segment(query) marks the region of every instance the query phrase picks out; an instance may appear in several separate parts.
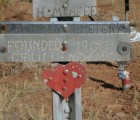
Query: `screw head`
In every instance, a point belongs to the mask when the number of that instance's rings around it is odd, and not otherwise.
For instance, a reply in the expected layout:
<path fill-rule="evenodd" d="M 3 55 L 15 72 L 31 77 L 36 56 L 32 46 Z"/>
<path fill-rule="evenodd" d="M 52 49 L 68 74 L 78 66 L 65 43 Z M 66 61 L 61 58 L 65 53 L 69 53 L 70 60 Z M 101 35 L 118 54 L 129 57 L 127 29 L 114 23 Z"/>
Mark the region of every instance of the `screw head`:
<path fill-rule="evenodd" d="M 6 26 L 5 25 L 1 25 L 0 29 L 1 27 L 1 30 L 5 31 L 3 30 L 6 30 Z"/>
<path fill-rule="evenodd" d="M 63 79 L 63 80 L 65 84 L 67 82 L 67 78 Z"/>
<path fill-rule="evenodd" d="M 65 23 L 62 27 L 65 32 L 68 30 L 68 25 L 66 24 Z"/>
<path fill-rule="evenodd" d="M 70 113 L 70 108 L 69 107 L 65 107 L 64 112 L 66 113 Z"/>
<path fill-rule="evenodd" d="M 52 79 L 52 77 L 50 77 L 49 76 L 48 81 L 51 81 Z"/>
<path fill-rule="evenodd" d="M 123 47 L 122 49 L 123 51 L 127 51 L 127 47 Z"/>
<path fill-rule="evenodd" d="M 80 78 L 83 76 L 81 75 L 76 76 L 79 78 Z"/>
<path fill-rule="evenodd" d="M 0 51 L 3 55 L 5 52 L 6 54 L 7 48 L 3 46 L 4 47 L 0 47 Z"/>
<path fill-rule="evenodd" d="M 130 52 L 130 44 L 127 42 L 122 42 L 118 44 L 117 50 L 119 54 L 125 56 L 129 54 Z"/>
<path fill-rule="evenodd" d="M 65 69 L 63 73 L 65 74 L 63 75 L 67 75 L 68 71 L 69 72 L 66 68 L 66 71 Z"/>
<path fill-rule="evenodd" d="M 65 9 L 69 6 L 66 4 L 64 4 L 63 7 Z"/>
<path fill-rule="evenodd" d="M 66 51 L 67 49 L 64 45 L 62 48 L 62 51 Z"/>
<path fill-rule="evenodd" d="M 67 88 L 65 86 L 61 89 L 64 91 L 66 91 Z"/>
<path fill-rule="evenodd" d="M 66 42 L 62 42 L 62 51 L 66 51 L 67 49 L 66 44 L 67 46 L 67 42 L 65 41 Z"/>
<path fill-rule="evenodd" d="M 61 43 L 63 44 L 61 45 L 66 46 L 67 44 L 67 42 L 65 41 Z"/>

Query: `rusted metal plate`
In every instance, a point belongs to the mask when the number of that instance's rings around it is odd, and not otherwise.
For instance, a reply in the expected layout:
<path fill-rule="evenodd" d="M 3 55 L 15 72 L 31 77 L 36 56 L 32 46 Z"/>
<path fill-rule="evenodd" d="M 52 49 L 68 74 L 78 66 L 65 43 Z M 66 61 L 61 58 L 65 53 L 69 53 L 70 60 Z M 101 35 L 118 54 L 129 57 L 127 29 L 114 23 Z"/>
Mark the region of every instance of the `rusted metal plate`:
<path fill-rule="evenodd" d="M 62 65 L 58 64 L 57 66 L 44 70 L 42 76 L 45 84 L 55 91 L 56 92 L 62 96 L 66 99 L 67 98 L 77 89 L 81 87 L 82 87 L 82 86 L 86 80 L 86 76 L 87 74 L 84 66 L 82 65 L 78 62 L 72 62 L 66 65 Z"/>
<path fill-rule="evenodd" d="M 96 0 L 33 0 L 33 16 L 36 17 L 68 17 L 73 16 L 71 17 L 76 16 L 91 16 L 95 15 L 96 11 Z"/>
<path fill-rule="evenodd" d="M 130 60 L 130 37 L 129 33 L 130 31 L 128 22 L 119 22 L 121 23 L 115 22 L 75 22 L 71 22 L 37 23 L 26 23 L 22 22 L 18 24 L 16 23 L 1 23 L 0 46 L 0 61 L 24 62 L 37 62 L 54 61 L 58 62 L 59 61 L 125 61 Z"/>

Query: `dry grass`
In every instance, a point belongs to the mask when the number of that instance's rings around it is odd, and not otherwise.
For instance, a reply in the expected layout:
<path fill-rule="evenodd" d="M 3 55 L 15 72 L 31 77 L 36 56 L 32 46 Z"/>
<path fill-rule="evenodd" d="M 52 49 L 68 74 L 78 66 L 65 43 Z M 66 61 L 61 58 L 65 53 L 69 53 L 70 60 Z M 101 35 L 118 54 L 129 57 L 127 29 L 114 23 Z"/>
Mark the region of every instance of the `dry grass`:
<path fill-rule="evenodd" d="M 22 86 L 18 84 L 22 84 L 20 83 L 16 83 L 16 85 L 11 87 L 14 87 L 12 88 L 9 86 L 4 85 L 0 85 L 1 90 L 0 91 L 0 120 L 51 120 L 50 115 L 48 115 L 45 113 L 45 109 L 46 105 L 42 103 L 38 104 L 40 105 L 35 105 L 31 103 L 33 102 L 26 102 L 26 97 L 33 92 L 35 92 L 36 91 L 31 84 L 26 81 L 25 81 Z"/>
<path fill-rule="evenodd" d="M 0 65 L 2 66 L 1 69 L 2 75 L 0 78 L 0 120 L 50 120 L 52 119 L 50 111 L 49 114 L 46 111 L 50 110 L 51 106 L 51 104 L 48 105 L 47 100 L 47 99 L 51 99 L 50 97 L 52 96 L 48 95 L 44 95 L 44 99 L 43 97 L 38 98 L 42 93 L 43 92 L 48 92 L 43 84 L 43 83 L 39 76 L 41 76 L 38 74 L 41 74 L 38 68 L 39 68 L 38 63 L 34 63 L 34 64 L 29 63 L 24 64 L 20 63 L 21 64 L 9 63 L 1 63 Z M 29 67 L 30 64 L 32 65 L 32 68 L 29 69 L 30 65 Z M 10 72 L 13 71 L 16 70 L 16 72 Z M 28 64 L 28 68 L 27 65 L 27 64 Z M 39 103 L 37 102 L 40 101 Z"/>
<path fill-rule="evenodd" d="M 3 0 L 3 2 L 1 2 L 0 11 L 0 20 L 3 21 L 28 21 L 33 20 L 32 17 L 32 6 L 30 2 L 27 1 L 29 0 Z"/>

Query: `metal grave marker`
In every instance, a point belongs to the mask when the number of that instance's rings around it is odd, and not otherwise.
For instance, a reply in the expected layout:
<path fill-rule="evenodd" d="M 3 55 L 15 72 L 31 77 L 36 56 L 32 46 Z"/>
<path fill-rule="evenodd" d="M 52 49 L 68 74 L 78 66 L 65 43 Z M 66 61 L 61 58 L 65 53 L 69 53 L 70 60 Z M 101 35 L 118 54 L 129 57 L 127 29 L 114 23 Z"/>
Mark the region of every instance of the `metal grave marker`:
<path fill-rule="evenodd" d="M 56 62 L 83 61 L 125 61 L 130 60 L 130 40 L 129 36 L 130 31 L 129 22 L 17 22 L 0 22 L 1 33 L 0 36 L 0 61 L 24 62 L 40 62 L 51 61 Z"/>
<path fill-rule="evenodd" d="M 52 89 L 53 100 L 53 120 L 82 120 L 81 87 L 86 80 L 87 74 L 85 67 L 78 61 L 126 61 L 130 60 L 130 27 L 129 22 L 120 21 L 110 22 L 80 22 L 80 16 L 91 16 L 95 15 L 96 11 L 96 0 L 33 0 L 33 17 L 51 17 L 49 22 L 0 22 L 0 61 L 23 62 L 54 62 L 51 64 L 51 68 L 46 68 L 42 73 L 42 78 L 44 81 L 44 83 Z M 70 17 L 74 21 L 65 21 L 66 19 L 69 20 Z M 56 17 L 61 17 L 63 21 L 57 21 L 60 20 Z M 58 62 L 62 62 L 61 64 Z"/>
<path fill-rule="evenodd" d="M 81 16 L 91 16 L 95 15 L 96 11 L 96 0 L 33 0 L 33 16 L 36 17 L 68 17 L 72 16 L 70 17 Z"/>

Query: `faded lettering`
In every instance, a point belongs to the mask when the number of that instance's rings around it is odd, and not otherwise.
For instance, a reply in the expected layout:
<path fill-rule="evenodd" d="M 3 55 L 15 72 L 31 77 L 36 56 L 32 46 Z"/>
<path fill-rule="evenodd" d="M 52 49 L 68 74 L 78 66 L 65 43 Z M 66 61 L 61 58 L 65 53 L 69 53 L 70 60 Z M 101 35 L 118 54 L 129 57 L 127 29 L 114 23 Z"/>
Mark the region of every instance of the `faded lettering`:
<path fill-rule="evenodd" d="M 97 61 L 101 60 L 108 61 L 112 61 L 113 59 L 113 61 L 117 59 L 118 59 L 115 52 L 105 53 L 107 54 L 101 53 L 94 53 L 96 52 L 89 53 L 85 54 L 87 53 L 77 52 L 76 53 L 72 54 L 74 53 L 70 53 L 69 56 L 69 61 L 93 61 L 93 58 L 95 62 L 97 59 Z"/>
<path fill-rule="evenodd" d="M 76 16 L 76 12 L 74 8 L 71 8 L 70 13 L 69 11 L 69 16 Z"/>
<path fill-rule="evenodd" d="M 96 11 L 96 6 L 91 6 L 91 16 L 95 15 Z"/>
<path fill-rule="evenodd" d="M 83 34 L 85 33 L 90 34 L 94 33 L 96 34 L 101 33 L 105 34 L 112 33 L 128 33 L 130 32 L 130 28 L 128 24 L 123 23 L 107 22 L 109 23 L 100 22 L 102 23 L 98 22 L 97 23 L 95 22 L 91 22 L 87 23 L 89 22 L 83 23 L 83 22 L 81 23 L 77 23 L 79 24 L 75 23 L 71 24 L 71 23 L 69 24 L 68 22 L 68 29 L 69 30 L 65 31 L 62 26 L 64 25 L 64 23 L 60 24 L 62 23 L 56 24 L 58 23 L 46 24 L 36 24 L 25 26 L 27 25 L 16 25 L 14 30 L 10 31 L 10 33 L 26 33 L 28 34 L 33 33 L 40 34 L 41 32 L 47 34 L 63 34 L 61 33 L 70 34 L 79 34 L 77 33 Z M 76 13 L 72 13 L 70 14 L 75 14 L 76 16 Z"/>
<path fill-rule="evenodd" d="M 90 16 L 91 10 L 89 6 L 88 6 L 84 8 L 84 15 L 86 16 Z"/>
<path fill-rule="evenodd" d="M 119 39 L 119 41 L 123 38 L 124 40 L 122 41 L 127 41 L 128 38 L 129 40 L 129 36 L 123 37 L 125 34 L 121 34 L 115 35 L 117 34 L 112 34 L 104 35 L 106 34 L 86 35 L 87 34 L 83 35 L 78 34 L 76 35 L 61 35 L 63 36 L 55 35 L 23 35 L 19 36 L 15 35 L 5 35 L 5 38 L 8 38 L 7 42 L 7 46 L 8 50 L 6 55 L 8 55 L 8 59 L 15 62 L 24 62 L 28 61 L 32 62 L 45 61 L 92 61 L 98 61 L 102 60 L 106 61 L 123 60 L 123 59 L 128 57 L 129 59 L 129 55 L 125 56 L 120 55 L 117 50 L 117 45 Z M 63 44 L 61 43 L 66 42 L 66 47 L 67 47 L 66 51 L 62 51 Z M 118 25 L 118 30 L 123 28 L 124 27 Z M 106 26 L 100 26 L 100 28 L 104 28 Z M 89 31 L 89 28 L 85 28 L 85 30 Z M 105 29 L 101 29 L 105 32 L 107 30 Z"/>
<path fill-rule="evenodd" d="M 103 24 L 101 28 L 101 33 L 109 33 L 109 30 L 108 25 Z"/>
<path fill-rule="evenodd" d="M 81 7 L 77 7 L 77 15 L 79 15 L 79 16 L 83 14 L 85 13 L 82 13 L 82 9 L 84 8 Z"/>
<path fill-rule="evenodd" d="M 69 9 L 65 9 L 61 7 L 56 7 L 53 9 L 53 13 L 52 16 L 56 16 L 54 17 L 59 16 L 90 16 L 91 14 L 94 15 L 95 13 L 95 6 L 86 6 L 84 7 L 80 6 L 78 7 L 74 8 L 76 7 L 70 7 Z M 46 13 L 47 15 L 47 12 Z"/>
<path fill-rule="evenodd" d="M 61 49 L 62 43 L 61 41 L 53 41 L 49 40 L 51 41 L 39 40 L 37 41 L 8 41 L 8 50 L 11 51 L 21 52 L 22 51 L 30 51 L 34 52 L 35 51 L 39 51 L 43 52 L 48 50 L 51 51 L 57 51 Z"/>
<path fill-rule="evenodd" d="M 44 15 L 44 17 L 65 17 L 69 16 L 67 17 L 80 16 L 92 16 L 96 14 L 96 2 L 95 0 L 91 1 L 93 0 L 80 1 L 82 0 L 76 0 L 76 3 L 75 0 L 34 0 L 33 3 L 33 12 L 35 17 L 41 16 L 40 17 Z M 44 7 L 45 9 L 43 10 L 42 8 Z M 38 9 L 38 10 L 35 9 L 39 8 Z"/>
<path fill-rule="evenodd" d="M 107 48 L 110 46 L 108 46 L 109 44 L 105 41 L 103 42 L 101 42 L 100 45 L 100 50 L 99 48 L 100 52 L 103 52 L 101 53 L 107 52 Z"/>
<path fill-rule="evenodd" d="M 37 17 L 44 17 L 45 15 L 45 7 L 41 7 L 43 8 L 37 8 Z M 41 10 L 40 11 L 40 9 L 41 9 Z"/>
<path fill-rule="evenodd" d="M 108 33 L 129 33 L 129 26 L 127 26 L 123 24 L 77 24 L 69 26 L 70 33 L 78 34 L 81 33 L 79 34 L 88 33 L 86 34 L 94 33 L 98 34 L 99 33 L 107 34 Z M 60 29 L 59 31 L 61 31 Z"/>
<path fill-rule="evenodd" d="M 62 12 L 61 14 L 61 8 L 55 7 L 53 11 L 53 16 L 61 16 Z"/>
<path fill-rule="evenodd" d="M 49 50 L 55 50 L 55 41 L 49 41 Z"/>
<path fill-rule="evenodd" d="M 87 51 L 88 49 L 88 41 L 83 41 L 82 43 L 82 47 L 85 48 L 83 49 Z"/>
<path fill-rule="evenodd" d="M 23 51 L 23 42 L 21 41 L 16 41 L 15 43 L 15 47 L 16 51 L 20 51 L 18 52 Z M 8 46 L 8 48 L 9 48 L 9 47 Z"/>
<path fill-rule="evenodd" d="M 48 42 L 43 40 L 41 43 L 41 49 L 42 51 L 46 51 L 48 46 Z"/>
<path fill-rule="evenodd" d="M 77 50 L 80 50 L 94 52 L 101 52 L 99 53 L 104 52 L 102 53 L 107 52 L 108 47 L 108 43 L 104 41 L 99 43 L 96 41 L 90 41 L 92 42 L 86 41 L 81 41 L 83 42 L 78 41 L 76 42 L 77 46 Z"/>
<path fill-rule="evenodd" d="M 68 9 L 61 7 L 58 6 L 50 9 L 48 6 L 48 8 L 43 6 L 44 7 L 37 8 L 36 13 L 38 18 L 39 17 L 46 17 L 44 16 L 48 17 L 46 16 L 53 17 L 68 16 L 88 16 L 93 15 L 91 16 L 95 15 L 96 11 L 96 7 L 94 6 L 85 6 L 69 7 Z M 59 0 L 58 3 L 59 5 Z"/>
<path fill-rule="evenodd" d="M 108 45 L 106 41 L 101 42 L 99 43 L 96 41 L 91 41 L 89 42 L 88 40 L 78 41 L 76 42 L 75 47 L 76 48 L 74 53 L 68 52 L 70 53 L 64 52 L 62 50 L 62 42 L 58 41 L 51 41 L 40 40 L 36 41 L 8 41 L 8 50 L 11 51 L 11 55 L 12 61 L 18 62 L 21 61 L 23 62 L 28 61 L 36 62 L 39 61 L 55 61 L 55 59 L 60 59 L 65 61 L 65 59 L 69 60 L 69 61 L 73 60 L 74 61 L 83 61 L 85 60 L 92 61 L 92 59 L 96 59 L 94 57 L 97 59 L 101 59 L 106 58 L 109 54 L 113 54 L 114 55 L 113 53 L 106 54 L 108 49 Z M 67 44 L 69 44 L 68 41 Z"/>
<path fill-rule="evenodd" d="M 83 32 L 82 31 L 81 26 L 77 25 L 74 25 L 74 27 L 73 32 L 78 34 L 79 33 Z"/>
<path fill-rule="evenodd" d="M 99 46 L 97 42 L 96 41 L 92 41 L 89 48 L 90 48 L 90 51 L 94 52 L 98 51 Z"/>
<path fill-rule="evenodd" d="M 13 47 L 13 44 L 16 42 L 12 41 L 8 41 L 8 49 L 10 52 Z"/>
<path fill-rule="evenodd" d="M 94 24 L 96 25 L 89 25 L 89 29 L 87 30 L 90 30 L 86 33 L 98 33 L 98 24 Z"/>

